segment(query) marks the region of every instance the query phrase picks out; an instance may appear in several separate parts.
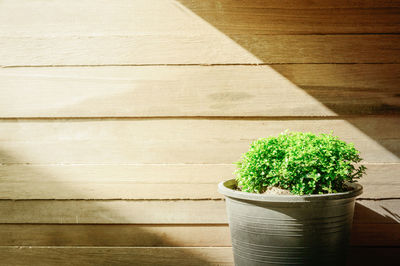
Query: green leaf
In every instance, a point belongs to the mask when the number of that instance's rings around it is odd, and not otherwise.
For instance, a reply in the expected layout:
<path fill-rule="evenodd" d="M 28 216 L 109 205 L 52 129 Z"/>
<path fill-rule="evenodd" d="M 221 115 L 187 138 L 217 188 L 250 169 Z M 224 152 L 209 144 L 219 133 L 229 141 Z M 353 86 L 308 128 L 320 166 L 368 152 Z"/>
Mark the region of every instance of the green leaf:
<path fill-rule="evenodd" d="M 344 182 L 348 181 L 353 182 L 365 173 L 366 167 L 362 165 L 356 168 L 354 164 L 362 160 L 359 156 L 359 152 L 355 149 L 353 144 L 348 144 L 338 138 L 331 133 L 316 135 L 311 133 L 295 132 L 286 131 L 275 137 L 261 138 L 251 143 L 249 150 L 241 156 L 241 159 L 235 163 L 237 168 L 235 173 L 239 188 L 243 191 L 256 193 L 260 193 L 270 186 L 278 186 L 282 188 L 290 190 L 293 194 L 316 194 L 338 192 L 344 191 Z"/>

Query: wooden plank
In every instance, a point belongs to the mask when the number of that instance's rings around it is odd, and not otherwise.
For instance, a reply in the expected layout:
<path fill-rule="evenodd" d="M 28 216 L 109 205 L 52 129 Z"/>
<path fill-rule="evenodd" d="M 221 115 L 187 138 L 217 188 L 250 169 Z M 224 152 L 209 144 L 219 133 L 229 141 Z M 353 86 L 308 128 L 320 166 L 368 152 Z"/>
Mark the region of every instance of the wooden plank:
<path fill-rule="evenodd" d="M 234 164 L 222 164 L 218 165 L 214 164 L 207 165 L 199 164 L 179 164 L 175 165 L 171 164 L 121 165 L 19 165 L 0 165 L 0 187 L 8 183 L 22 183 L 26 184 L 45 183 L 66 183 L 65 185 L 71 183 L 106 184 L 122 184 L 126 185 L 135 184 L 189 184 L 193 185 L 204 184 L 216 184 L 226 179 L 234 178 L 233 173 L 236 168 Z M 397 180 L 390 174 L 400 170 L 400 164 L 386 165 L 368 165 L 369 173 L 373 170 L 373 177 L 378 184 L 382 184 L 386 182 L 392 182 L 396 183 Z"/>
<path fill-rule="evenodd" d="M 133 247 L 125 247 L 121 248 L 117 247 L 19 247 L 0 247 L 0 259 L 5 265 L 22 266 L 30 265 L 35 266 L 57 265 L 62 266 L 78 265 L 82 266 L 93 265 L 117 265 L 121 266 L 142 265 L 164 265 L 168 266 L 191 265 L 196 266 L 213 265 L 224 266 L 233 265 L 233 258 L 231 248 L 227 247 L 175 248 L 168 247 L 156 248 L 143 247 L 143 248 Z"/>
<path fill-rule="evenodd" d="M 359 183 L 363 185 L 364 191 L 360 198 L 373 198 L 377 199 L 382 198 L 400 198 L 400 180 L 399 175 L 400 169 L 400 165 L 390 164 L 384 164 L 382 165 L 367 165 L 367 175 L 360 179 Z"/>
<path fill-rule="evenodd" d="M 261 0 L 243 0 L 239 1 L 229 0 L 220 0 L 217 2 L 210 0 L 197 1 L 195 0 L 177 0 L 184 5 L 191 5 L 193 9 L 200 9 L 204 10 L 213 9 L 217 9 L 222 12 L 224 8 L 233 7 L 231 8 L 238 8 L 270 8 L 293 9 L 311 9 L 334 8 L 372 8 L 395 7 L 400 7 L 400 2 L 397 0 L 354 0 L 350 1 L 346 0 L 335 0 L 337 1 L 327 0 L 314 1 L 304 0 L 271 0 L 267 1 Z"/>
<path fill-rule="evenodd" d="M 400 41 L 400 35 L 258 35 L 245 34 L 241 35 L 235 35 L 229 36 L 237 43 L 265 63 L 399 63 L 400 53 L 394 44 Z"/>
<path fill-rule="evenodd" d="M 0 195 L 0 199 L 80 199 L 109 199 L 113 200 L 120 199 L 133 199 L 137 200 L 144 199 L 220 199 L 223 197 L 217 191 L 217 184 L 128 184 L 130 185 L 114 183 L 110 184 L 76 183 L 57 183 L 47 184 L 43 182 L 31 184 L 27 183 L 3 183 L 0 191 L 5 193 Z"/>
<path fill-rule="evenodd" d="M 78 36 L 24 37 L 0 37 L 0 66 L 37 66 L 48 65 L 52 66 L 77 65 L 83 66 L 94 65 L 169 64 L 209 64 L 244 63 L 262 63 L 256 57 L 222 34 L 203 34 L 192 33 L 185 35 L 180 34 L 172 35 L 148 35 L 138 34 L 131 36 Z"/>
<path fill-rule="evenodd" d="M 102 35 L 115 36 L 131 35 L 132 33 L 146 35 L 172 33 L 184 35 L 190 32 L 202 32 L 205 28 L 209 32 L 213 29 L 200 19 L 193 15 L 173 1 L 167 0 L 116 0 L 111 4 L 106 0 L 85 0 L 65 3 L 60 0 L 52 1 L 34 0 L 36 1 L 22 0 L 17 1 L 6 0 L 0 2 L 0 31 L 3 36 L 94 36 Z"/>
<path fill-rule="evenodd" d="M 367 224 L 397 224 L 400 222 L 400 218 L 398 214 L 400 210 L 400 199 L 372 200 L 366 200 L 360 199 L 356 201 L 355 207 L 354 218 L 354 223 Z"/>
<path fill-rule="evenodd" d="M 353 247 L 348 251 L 347 261 L 346 265 L 351 266 L 366 265 L 364 266 L 371 265 L 369 266 L 376 265 L 380 265 L 382 262 L 383 257 L 386 265 L 396 265 L 396 261 L 399 261 L 400 257 L 400 248 L 398 247 L 389 248 L 385 247 L 380 248 L 372 247 Z"/>
<path fill-rule="evenodd" d="M 144 165 L 21 165 L 6 165 L 0 166 L 0 199 L 130 199 L 200 199 L 219 199 L 223 196 L 218 194 L 216 188 L 218 183 L 234 177 L 235 165 Z M 367 164 L 367 175 L 359 181 L 364 187 L 364 192 L 361 198 L 377 199 L 384 198 L 395 198 L 400 196 L 400 180 L 398 176 L 400 169 L 400 164 Z"/>
<path fill-rule="evenodd" d="M 211 184 L 157 184 L 117 183 L 117 181 L 107 184 L 80 182 L 73 183 L 69 182 L 54 182 L 48 183 L 44 181 L 36 183 L 2 183 L 0 190 L 1 195 L 0 199 L 11 199 L 15 200 L 36 199 L 50 199 L 65 200 L 74 199 L 81 200 L 100 199 L 115 200 L 119 199 L 130 200 L 155 199 L 173 200 L 176 199 L 221 199 L 222 195 L 217 192 L 217 183 Z M 399 197 L 400 187 L 399 181 L 396 180 L 392 183 L 378 184 L 365 184 L 365 182 L 359 182 L 364 185 L 365 193 L 360 197 L 368 199 L 395 198 Z"/>
<path fill-rule="evenodd" d="M 131 184 L 216 184 L 220 182 L 234 177 L 234 172 L 237 167 L 233 164 L 175 164 L 125 165 L 18 165 L 0 165 L 0 183 L 3 185 L 7 183 L 75 183 L 82 182 L 96 184 L 111 184 L 115 183 L 128 185 Z M 366 163 L 367 173 L 359 182 L 364 186 L 389 184 L 398 185 L 400 181 L 397 175 L 400 171 L 400 164 L 380 164 L 382 163 L 372 164 Z"/>
<path fill-rule="evenodd" d="M 20 201 L 16 201 L 0 200 L 0 223 L 31 223 L 84 224 L 90 223 L 99 224 L 176 224 L 227 224 L 225 202 L 221 200 L 168 201 L 160 200 L 147 200 L 135 201 L 116 200 L 110 201 L 98 200 L 86 200 L 80 201 L 70 200 L 60 201 L 56 200 Z M 198 215 L 203 213 L 207 215 Z"/>
<path fill-rule="evenodd" d="M 105 246 L 148 247 L 200 247 L 204 246 L 211 247 L 216 247 L 231 246 L 230 234 L 228 225 L 122 225 L 53 225 L 45 224 L 39 225 L 35 224 L 23 225 L 8 224 L 10 225 L 0 225 L 0 246 L 95 246 L 100 247 Z"/>
<path fill-rule="evenodd" d="M 400 79 L 400 64 L 296 64 L 294 65 L 248 66 L 180 66 L 110 67 L 20 68 L 0 68 L 0 117 L 125 117 L 176 116 L 322 116 L 337 114 L 343 115 L 388 114 L 400 114 L 400 102 L 397 96 Z"/>
<path fill-rule="evenodd" d="M 397 0 L 390 3 L 383 1 L 361 3 L 361 1 L 317 1 L 313 2 L 307 1 L 257 1 L 247 0 L 243 1 L 225 0 L 216 2 L 211 0 L 178 0 L 185 7 L 227 35 L 242 33 L 259 34 L 285 34 L 346 33 L 371 33 L 398 32 L 400 21 L 398 16 L 399 12 L 399 4 Z M 374 21 L 376 24 L 372 25 Z"/>
<path fill-rule="evenodd" d="M 231 246 L 229 227 L 225 224 L 219 225 L 106 225 L 63 225 L 41 224 L 0 224 L 0 246 L 111 246 L 115 247 L 122 246 L 132 247 L 137 246 L 166 247 L 170 246 L 193 247 L 205 246 L 214 247 Z M 350 244 L 353 246 L 398 246 L 400 243 L 400 224 L 354 224 L 352 231 Z"/>
<path fill-rule="evenodd" d="M 400 246 L 400 224 L 355 224 L 352 229 L 351 235 L 351 239 L 350 244 L 354 246 Z"/>
<path fill-rule="evenodd" d="M 5 164 L 54 164 L 201 164 L 230 164 L 238 160 L 243 152 L 247 151 L 250 143 L 255 139 L 272 135 L 277 135 L 287 129 L 294 131 L 305 131 L 329 133 L 331 131 L 346 141 L 354 142 L 366 162 L 399 162 L 400 146 L 398 133 L 400 129 L 399 117 L 367 117 L 331 120 L 240 120 L 218 119 L 213 120 L 193 119 L 154 119 L 136 120 L 132 119 L 118 120 L 73 120 L 54 120 L 24 121 L 14 120 L 0 122 L 0 163 Z"/>
<path fill-rule="evenodd" d="M 400 53 L 395 44 L 400 41 L 400 35 L 256 35 L 234 35 L 229 38 L 221 33 L 201 35 L 193 33 L 189 35 L 159 35 L 103 36 L 12 37 L 0 37 L 0 66 L 60 66 L 115 65 L 180 64 L 253 64 L 266 63 L 270 64 L 281 63 L 400 63 Z"/>
<path fill-rule="evenodd" d="M 212 265 L 234 265 L 232 251 L 230 247 L 173 248 L 139 248 L 135 247 L 131 248 L 125 247 L 118 248 L 106 247 L 91 248 L 87 247 L 0 247 L 0 259 L 7 265 L 24 266 L 28 264 L 33 266 L 60 265 L 80 265 L 84 266 L 89 265 L 132 265 L 132 263 L 140 265 L 191 265 L 195 266 Z M 399 260 L 400 248 L 396 247 L 389 248 L 365 247 L 352 247 L 349 251 L 349 255 L 347 261 L 347 265 L 379 265 L 383 259 L 387 262 L 394 262 Z"/>
<path fill-rule="evenodd" d="M 376 33 L 399 32 L 399 1 L 343 1 L 315 1 L 311 2 L 306 0 L 296 1 L 238 1 L 226 0 L 217 2 L 210 0 L 189 0 L 171 1 L 143 0 L 137 1 L 121 0 L 115 1 L 111 6 L 106 0 L 86 1 L 67 3 L 63 1 L 37 1 L 21 0 L 17 1 L 7 0 L 0 3 L 0 30 L 3 35 L 83 35 L 121 35 L 139 32 L 146 34 L 172 32 L 183 33 L 201 31 L 205 28 L 211 28 L 215 27 L 226 34 L 244 33 L 261 34 L 277 34 L 288 33 L 292 34 L 329 33 Z"/>
<path fill-rule="evenodd" d="M 397 77 L 400 77 L 400 69 L 399 65 L 357 65 L 346 65 L 336 64 L 328 65 L 303 64 L 299 65 L 275 65 L 271 67 L 315 99 L 322 103 L 331 110 L 338 114 L 345 115 L 376 114 L 394 114 L 398 113 L 397 106 L 399 102 Z"/>
<path fill-rule="evenodd" d="M 397 89 L 400 70 L 400 65 L 396 64 L 312 64 L 280 64 L 269 66 L 302 89 L 313 88 L 321 88 L 325 87 L 339 90 L 339 88 L 343 88 L 343 90 L 350 88 L 364 90 L 376 91 L 380 89 Z"/>
<path fill-rule="evenodd" d="M 227 220 L 225 208 L 225 202 L 221 200 L 195 200 L 161 201 L 153 200 L 131 201 L 117 200 L 113 201 L 101 200 L 67 200 L 63 201 L 57 200 L 0 200 L 0 223 L 5 224 L 27 223 L 66 224 L 226 224 Z M 354 224 L 399 224 L 399 219 L 398 214 L 400 210 L 400 199 L 393 199 L 391 200 L 358 200 L 355 207 Z M 207 215 L 198 215 L 206 212 Z"/>
<path fill-rule="evenodd" d="M 331 111 L 268 66 L 156 66 L 152 67 L 111 67 L 89 68 L 20 68 L 0 69 L 0 85 L 3 89 L 0 94 L 0 117 L 26 117 L 49 116 L 70 117 L 85 116 L 89 117 L 136 116 L 253 116 L 270 114 L 279 116 L 292 115 L 332 115 Z M 282 100 L 282 93 L 287 96 Z M 23 93 L 27 97 L 20 97 Z"/>

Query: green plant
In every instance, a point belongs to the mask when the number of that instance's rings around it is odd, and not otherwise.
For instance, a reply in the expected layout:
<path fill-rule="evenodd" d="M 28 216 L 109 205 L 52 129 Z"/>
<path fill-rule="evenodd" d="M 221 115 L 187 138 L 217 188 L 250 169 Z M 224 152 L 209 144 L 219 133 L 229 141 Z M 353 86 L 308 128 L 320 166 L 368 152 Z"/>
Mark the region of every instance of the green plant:
<path fill-rule="evenodd" d="M 354 165 L 362 160 L 359 156 L 359 151 L 355 149 L 352 143 L 347 143 L 330 134 L 324 134 L 316 135 L 311 133 L 295 132 L 290 132 L 286 131 L 277 137 L 260 138 L 252 143 L 249 150 L 243 154 L 240 161 L 236 162 L 237 168 L 235 172 L 237 184 L 239 189 L 246 192 L 259 193 L 263 193 L 267 187 L 277 187 L 288 190 L 293 194 L 303 195 L 304 194 L 318 194 L 342 192 L 348 190 L 345 184 L 346 181 L 353 182 L 365 173 L 366 167 L 362 165 L 356 168 Z"/>

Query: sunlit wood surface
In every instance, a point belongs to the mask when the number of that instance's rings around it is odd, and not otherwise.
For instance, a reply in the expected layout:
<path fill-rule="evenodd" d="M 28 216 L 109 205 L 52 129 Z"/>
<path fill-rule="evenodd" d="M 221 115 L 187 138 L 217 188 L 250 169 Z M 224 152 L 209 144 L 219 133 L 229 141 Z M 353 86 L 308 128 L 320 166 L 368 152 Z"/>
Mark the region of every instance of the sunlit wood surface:
<path fill-rule="evenodd" d="M 217 183 L 233 177 L 234 164 L 252 140 L 289 130 L 333 133 L 357 146 L 368 169 L 368 176 L 359 182 L 364 185 L 364 194 L 357 200 L 348 265 L 375 265 L 400 258 L 400 1 L 290 0 L 117 0 L 113 1 L 99 0 L 0 0 L 0 265 L 233 265 L 224 199 L 216 190 Z"/>

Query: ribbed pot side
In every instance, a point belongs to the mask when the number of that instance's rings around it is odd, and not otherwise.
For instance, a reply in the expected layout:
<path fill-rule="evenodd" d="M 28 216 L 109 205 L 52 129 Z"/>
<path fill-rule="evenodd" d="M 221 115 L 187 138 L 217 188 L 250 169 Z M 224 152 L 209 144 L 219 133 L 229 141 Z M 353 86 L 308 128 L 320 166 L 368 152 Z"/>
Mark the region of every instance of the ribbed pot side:
<path fill-rule="evenodd" d="M 232 189 L 237 182 L 233 179 L 219 184 L 219 192 L 225 195 L 235 263 L 236 266 L 270 265 L 344 265 L 353 217 L 355 197 L 362 193 L 362 186 L 355 183 L 349 185 L 354 188 L 348 192 L 331 194 L 299 196 L 295 195 L 268 195 L 240 192 Z"/>

